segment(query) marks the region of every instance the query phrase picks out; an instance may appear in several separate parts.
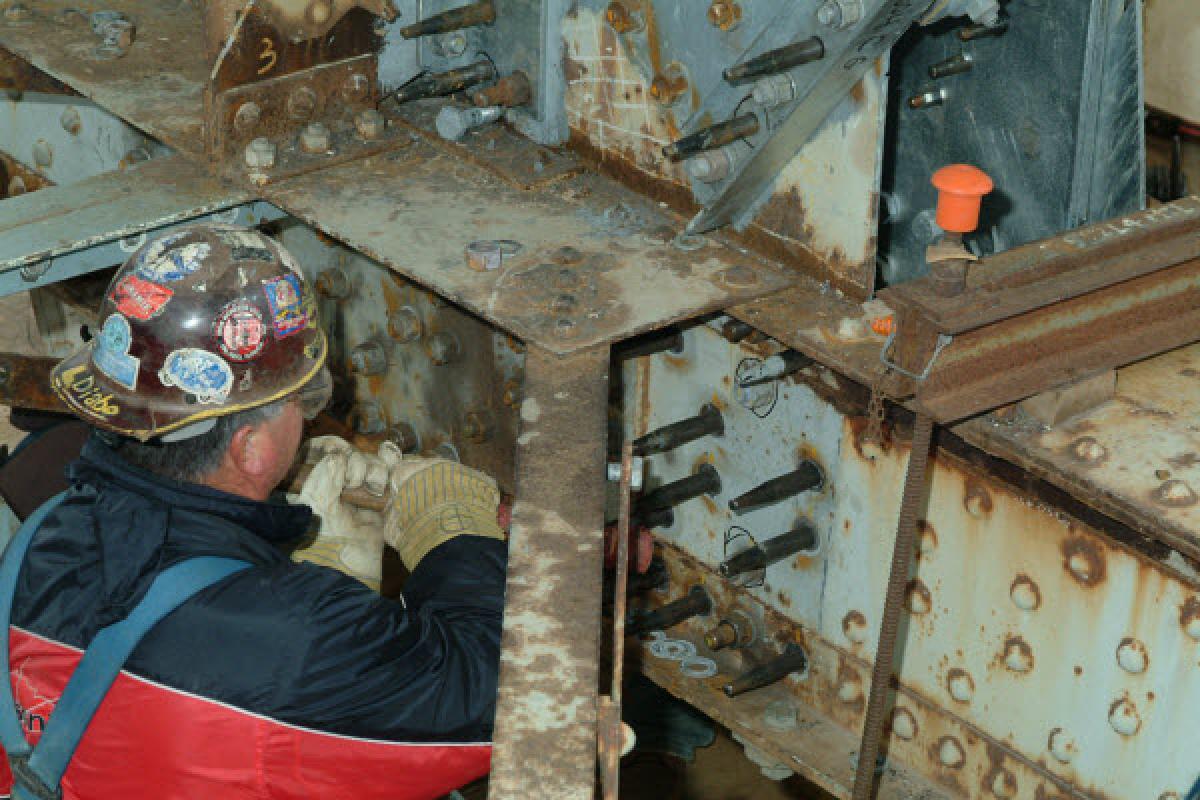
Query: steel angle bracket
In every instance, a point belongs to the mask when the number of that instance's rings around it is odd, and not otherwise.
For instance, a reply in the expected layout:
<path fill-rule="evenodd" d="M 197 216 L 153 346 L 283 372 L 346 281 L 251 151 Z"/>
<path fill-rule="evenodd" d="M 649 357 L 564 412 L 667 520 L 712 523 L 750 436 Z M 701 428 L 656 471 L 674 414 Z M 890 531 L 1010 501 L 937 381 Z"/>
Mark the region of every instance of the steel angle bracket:
<path fill-rule="evenodd" d="M 781 171 L 872 66 L 929 7 L 929 0 L 887 0 L 877 6 L 873 14 L 859 25 L 855 37 L 837 55 L 808 66 L 808 70 L 820 70 L 819 75 L 783 122 L 771 132 L 769 140 L 750 157 L 737 175 L 724 185 L 688 225 L 688 233 L 706 232 L 733 222 L 739 227 L 745 226 Z"/>
<path fill-rule="evenodd" d="M 16 293 L 119 264 L 152 235 L 200 219 L 246 225 L 282 217 L 283 213 L 267 203 L 256 202 L 248 191 L 222 184 L 195 164 L 174 156 L 148 161 L 125 170 L 107 173 L 73 184 L 46 188 L 0 202 L 0 296 Z"/>
<path fill-rule="evenodd" d="M 895 310 L 899 335 L 890 358 L 906 370 L 920 375 L 945 335 L 954 341 L 938 355 L 925 380 L 892 387 L 892 396 L 912 396 L 914 407 L 943 423 L 955 421 L 1200 340 L 1200 197 L 1192 197 L 1017 248 L 972 264 L 964 292 L 950 297 L 937 295 L 930 278 L 922 278 L 881 291 L 880 298 Z"/>

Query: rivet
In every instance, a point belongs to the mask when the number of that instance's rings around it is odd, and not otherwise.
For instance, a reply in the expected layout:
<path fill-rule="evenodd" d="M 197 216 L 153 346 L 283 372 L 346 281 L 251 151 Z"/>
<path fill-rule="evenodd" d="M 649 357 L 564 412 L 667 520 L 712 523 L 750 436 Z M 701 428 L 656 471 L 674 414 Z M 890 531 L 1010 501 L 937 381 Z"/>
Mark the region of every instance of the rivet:
<path fill-rule="evenodd" d="M 938 741 L 937 746 L 938 757 L 943 766 L 953 769 L 961 768 L 965 763 L 965 753 L 961 745 L 953 736 L 944 736 Z"/>
<path fill-rule="evenodd" d="M 365 109 L 355 116 L 355 128 L 361 138 L 370 141 L 376 140 L 382 137 L 386 131 L 387 123 L 383 115 L 377 109 Z"/>
<path fill-rule="evenodd" d="M 1004 655 L 1004 661 L 1006 668 L 1013 672 L 1024 673 L 1033 669 L 1034 661 L 1032 650 L 1028 643 L 1020 637 L 1011 637 L 1005 642 Z"/>
<path fill-rule="evenodd" d="M 1114 731 L 1123 736 L 1134 736 L 1141 727 L 1141 719 L 1134 704 L 1127 698 L 1120 698 L 1111 705 L 1109 713 L 1109 721 Z"/>
<path fill-rule="evenodd" d="M 1193 489 L 1185 482 L 1181 480 L 1169 480 L 1162 483 L 1153 493 L 1153 497 L 1159 504 L 1170 507 L 1186 507 L 1196 504 L 1197 496 Z"/>
<path fill-rule="evenodd" d="M 842 623 L 842 627 L 844 634 L 848 640 L 856 644 L 861 644 L 866 641 L 868 634 L 867 620 L 863 614 L 856 610 L 850 610 L 844 617 Z"/>
<path fill-rule="evenodd" d="M 931 524 L 924 520 L 919 520 L 917 524 L 917 528 L 919 532 L 918 545 L 918 552 L 923 557 L 929 556 L 937 549 L 938 543 L 938 537 L 936 531 Z"/>
<path fill-rule="evenodd" d="M 244 151 L 244 159 L 246 166 L 252 169 L 270 169 L 275 165 L 277 152 L 276 147 L 270 140 L 264 137 L 259 137 L 249 142 Z"/>
<path fill-rule="evenodd" d="M 993 509 L 993 503 L 990 494 L 984 486 L 973 484 L 967 487 L 963 502 L 965 508 L 970 515 L 976 518 L 981 518 L 991 513 Z"/>
<path fill-rule="evenodd" d="M 1017 782 L 1015 776 L 1009 771 L 1003 768 L 996 768 L 993 772 L 992 779 L 989 787 L 992 794 L 997 797 L 1006 799 L 1014 797 L 1017 792 Z"/>
<path fill-rule="evenodd" d="M 1141 641 L 1127 637 L 1121 640 L 1116 652 L 1117 662 L 1122 669 L 1132 674 L 1139 674 L 1144 673 L 1148 665 L 1148 656 L 1145 645 Z"/>
<path fill-rule="evenodd" d="M 927 587 L 918 578 L 909 583 L 906 595 L 906 605 L 911 614 L 918 615 L 922 615 L 928 613 L 931 609 L 932 605 L 931 594 Z"/>
<path fill-rule="evenodd" d="M 1052 756 L 1061 763 L 1070 764 L 1078 754 L 1078 748 L 1074 739 L 1062 727 L 1056 727 L 1050 733 L 1048 740 L 1048 748 Z"/>
<path fill-rule="evenodd" d="M 854 704 L 860 701 L 863 697 L 863 689 L 861 680 L 855 673 L 849 672 L 838 685 L 837 695 L 840 702 L 847 704 Z"/>
<path fill-rule="evenodd" d="M 972 677 L 966 671 L 959 668 L 952 668 L 947 675 L 947 689 L 953 699 L 962 703 L 970 703 L 975 691 L 975 685 Z"/>
<path fill-rule="evenodd" d="M 399 342 L 404 343 L 415 341 L 421 337 L 423 328 L 419 312 L 411 306 L 404 306 L 389 314 L 388 320 L 388 330 L 390 335 Z"/>
<path fill-rule="evenodd" d="M 386 352 L 380 343 L 371 339 L 358 345 L 351 351 L 351 361 L 352 369 L 355 373 L 363 375 L 379 375 L 387 372 L 388 362 Z"/>
<path fill-rule="evenodd" d="M 645 24 L 642 15 L 638 12 L 630 12 L 621 2 L 611 2 L 606 9 L 605 16 L 606 22 L 618 33 L 623 34 L 642 30 Z"/>
<path fill-rule="evenodd" d="M 1085 436 L 1075 440 L 1069 445 L 1068 450 L 1073 459 L 1084 464 L 1095 465 L 1100 463 L 1106 459 L 1108 454 L 1107 450 L 1095 437 Z"/>
<path fill-rule="evenodd" d="M 53 158 L 53 150 L 50 144 L 44 139 L 37 139 L 33 145 L 32 150 L 33 161 L 39 168 L 46 168 L 51 165 Z"/>
<path fill-rule="evenodd" d="M 1035 611 L 1040 608 L 1041 600 L 1040 590 L 1036 583 L 1026 575 L 1020 573 L 1013 581 L 1010 587 L 1010 597 L 1015 606 L 1024 611 Z"/>
<path fill-rule="evenodd" d="M 902 740 L 909 741 L 915 738 L 918 729 L 916 721 L 912 713 L 906 708 L 898 707 L 893 711 L 891 727 L 893 733 Z"/>
<path fill-rule="evenodd" d="M 1200 641 L 1200 598 L 1192 597 L 1183 603 L 1180 613 L 1180 623 L 1186 635 L 1196 641 Z"/>
<path fill-rule="evenodd" d="M 60 114 L 60 123 L 63 129 L 71 135 L 77 135 L 81 129 L 81 119 L 77 109 L 69 106 Z"/>
<path fill-rule="evenodd" d="M 1092 588 L 1101 584 L 1106 578 L 1106 564 L 1100 544 L 1088 537 L 1075 535 L 1064 540 L 1061 547 L 1064 567 L 1080 585 L 1086 588 Z"/>

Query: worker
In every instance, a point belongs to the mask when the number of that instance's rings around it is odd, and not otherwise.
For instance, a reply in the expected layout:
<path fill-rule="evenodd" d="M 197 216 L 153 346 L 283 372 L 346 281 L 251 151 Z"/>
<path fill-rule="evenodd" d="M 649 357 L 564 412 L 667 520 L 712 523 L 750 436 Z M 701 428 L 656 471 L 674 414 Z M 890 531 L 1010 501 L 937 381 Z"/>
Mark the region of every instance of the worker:
<path fill-rule="evenodd" d="M 31 514 L 0 562 L 0 655 L 7 658 L 14 695 L 0 696 L 0 733 L 14 776 L 13 798 L 387 798 L 391 800 L 434 798 L 487 773 L 496 689 L 506 550 L 496 518 L 499 497 L 494 480 L 454 461 L 402 457 L 393 447 L 365 455 L 334 436 L 314 439 L 306 454 L 312 469 L 293 504 L 272 494 L 296 461 L 304 425 L 328 400 L 327 342 L 317 320 L 313 293 L 288 252 L 262 233 L 228 226 L 195 226 L 147 242 L 118 269 L 102 302 L 99 336 L 53 370 L 53 390 L 93 431 L 69 471 L 69 488 Z M 399 600 L 377 594 L 385 540 L 411 571 Z M 343 490 L 356 487 L 387 497 L 386 512 L 370 512 L 342 503 Z M 285 548 L 299 540 L 306 544 L 292 559 Z"/>

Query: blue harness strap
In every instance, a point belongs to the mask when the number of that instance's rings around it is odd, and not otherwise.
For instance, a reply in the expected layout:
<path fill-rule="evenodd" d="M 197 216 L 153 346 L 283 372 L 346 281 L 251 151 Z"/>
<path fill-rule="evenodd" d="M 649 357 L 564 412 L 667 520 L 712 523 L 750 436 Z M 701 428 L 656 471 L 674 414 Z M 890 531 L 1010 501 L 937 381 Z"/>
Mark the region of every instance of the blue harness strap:
<path fill-rule="evenodd" d="M 54 709 L 37 745 L 31 748 L 24 736 L 10 680 L 9 630 L 16 583 L 30 542 L 47 515 L 63 500 L 60 493 L 42 506 L 23 524 L 0 561 L 0 658 L 6 669 L 0 684 L 0 741 L 8 755 L 14 778 L 13 800 L 51 800 L 61 797 L 60 781 L 90 721 L 136 645 L 155 624 L 196 593 L 235 573 L 252 566 L 242 560 L 208 556 L 191 558 L 166 569 L 155 578 L 142 600 L 126 618 L 99 631 L 84 653 Z"/>

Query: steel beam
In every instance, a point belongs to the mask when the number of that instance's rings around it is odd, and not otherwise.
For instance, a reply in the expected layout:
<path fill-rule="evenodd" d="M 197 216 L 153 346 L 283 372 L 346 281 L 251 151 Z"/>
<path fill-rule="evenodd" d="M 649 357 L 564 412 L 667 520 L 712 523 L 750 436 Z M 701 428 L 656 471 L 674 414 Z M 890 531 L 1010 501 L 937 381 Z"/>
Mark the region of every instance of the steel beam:
<path fill-rule="evenodd" d="M 601 622 L 608 348 L 598 348 L 564 359 L 530 346 L 527 352 L 517 460 L 516 495 L 510 539 L 503 638 L 489 800 L 524 800 L 533 794 L 547 800 L 593 800 L 597 755 L 597 683 Z"/>

